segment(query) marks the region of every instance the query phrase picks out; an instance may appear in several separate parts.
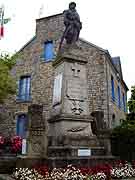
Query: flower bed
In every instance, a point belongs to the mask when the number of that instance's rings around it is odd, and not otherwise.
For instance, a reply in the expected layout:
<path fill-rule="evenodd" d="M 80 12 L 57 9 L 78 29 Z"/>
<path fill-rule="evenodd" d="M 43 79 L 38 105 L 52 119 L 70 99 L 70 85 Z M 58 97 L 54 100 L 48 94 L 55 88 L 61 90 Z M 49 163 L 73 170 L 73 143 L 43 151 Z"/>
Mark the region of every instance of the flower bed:
<path fill-rule="evenodd" d="M 130 178 L 135 177 L 135 169 L 133 165 L 134 164 L 130 164 L 126 162 L 124 163 L 120 163 L 115 166 L 111 171 L 111 177 L 116 178 L 114 179 L 121 178 L 119 179 L 126 178 Z"/>
<path fill-rule="evenodd" d="M 22 138 L 19 136 L 14 136 L 10 138 L 11 137 L 6 137 L 0 136 L 0 154 L 5 154 L 9 153 L 12 154 L 16 154 L 21 153 L 22 145 Z"/>
<path fill-rule="evenodd" d="M 17 180 L 22 179 L 26 179 L 45 180 L 102 180 L 121 179 L 125 179 L 126 177 L 126 180 L 130 178 L 134 178 L 135 176 L 135 172 L 134 163 L 132 164 L 130 164 L 126 162 L 118 161 L 120 162 L 115 162 L 115 164 L 113 168 L 111 165 L 106 164 L 101 166 L 97 166 L 92 168 L 76 168 L 71 165 L 69 165 L 65 168 L 55 168 L 51 170 L 49 170 L 47 166 L 37 166 L 32 169 L 24 168 L 22 168 L 16 169 L 14 173 L 13 174 L 13 178 Z"/>
<path fill-rule="evenodd" d="M 19 136 L 15 136 L 11 138 L 11 151 L 14 153 L 21 153 L 22 145 L 22 138 Z"/>

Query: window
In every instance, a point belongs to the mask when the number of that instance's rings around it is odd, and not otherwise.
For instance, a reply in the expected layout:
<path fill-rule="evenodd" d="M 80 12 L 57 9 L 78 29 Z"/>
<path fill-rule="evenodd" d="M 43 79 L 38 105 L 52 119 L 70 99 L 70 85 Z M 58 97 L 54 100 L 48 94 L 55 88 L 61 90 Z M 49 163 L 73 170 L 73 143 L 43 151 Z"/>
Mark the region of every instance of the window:
<path fill-rule="evenodd" d="M 112 75 L 111 78 L 111 84 L 112 96 L 112 100 L 115 101 L 115 97 L 114 84 L 114 79 Z"/>
<path fill-rule="evenodd" d="M 123 107 L 125 113 L 126 111 L 126 99 L 124 93 L 123 94 Z"/>
<path fill-rule="evenodd" d="M 120 91 L 120 87 L 118 85 L 118 103 L 119 109 L 121 107 L 121 103 L 120 96 L 121 96 Z"/>
<path fill-rule="evenodd" d="M 30 80 L 31 80 L 30 76 L 24 76 L 20 78 L 19 84 L 19 88 L 18 99 L 23 101 L 27 101 L 30 100 Z"/>
<path fill-rule="evenodd" d="M 53 47 L 53 42 L 52 41 L 48 41 L 44 43 L 44 59 L 47 61 L 52 60 L 54 56 Z"/>
<path fill-rule="evenodd" d="M 16 132 L 17 130 L 17 135 L 23 137 L 21 138 L 26 138 L 27 123 L 27 118 L 26 114 L 22 114 L 18 116 L 17 121 L 17 127 Z"/>

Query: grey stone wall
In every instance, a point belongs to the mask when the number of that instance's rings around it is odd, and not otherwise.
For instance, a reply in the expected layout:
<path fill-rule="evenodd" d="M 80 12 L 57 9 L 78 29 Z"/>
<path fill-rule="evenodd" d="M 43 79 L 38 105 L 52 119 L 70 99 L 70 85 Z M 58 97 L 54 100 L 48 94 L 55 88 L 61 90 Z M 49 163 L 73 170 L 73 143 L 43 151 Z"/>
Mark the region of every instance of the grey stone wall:
<path fill-rule="evenodd" d="M 104 122 L 107 128 L 112 128 L 120 124 L 120 119 L 124 119 L 126 118 L 126 114 L 124 111 L 124 107 L 122 98 L 122 94 L 124 93 L 126 97 L 127 93 L 127 89 L 124 84 L 122 79 L 118 78 L 118 73 L 111 62 L 111 58 L 108 52 L 108 51 L 102 49 L 90 43 L 81 40 L 78 44 L 81 50 L 81 51 L 80 55 L 78 52 L 78 56 L 83 56 L 87 61 L 87 69 L 88 87 L 89 103 L 90 113 L 94 111 L 103 111 L 104 113 Z M 111 80 L 111 76 L 115 77 L 114 78 L 115 86 L 115 101 L 114 103 L 112 99 Z M 121 98 L 120 96 L 121 102 L 121 108 L 118 107 L 118 96 L 117 87 L 119 83 L 121 94 Z M 115 115 L 115 121 L 113 126 L 112 120 L 112 116 Z"/>
<path fill-rule="evenodd" d="M 120 125 L 121 122 L 120 121 L 121 119 L 125 119 L 126 112 L 125 114 L 124 109 L 123 98 L 122 96 L 124 92 L 125 96 L 127 95 L 127 91 L 122 81 L 119 77 L 116 71 L 112 66 L 109 61 L 105 61 L 108 63 L 106 63 L 107 69 L 107 74 L 106 78 L 108 83 L 108 90 L 109 94 L 108 92 L 109 99 L 108 97 L 109 103 L 109 116 L 108 114 L 109 120 L 109 127 L 113 128 L 114 127 L 118 125 Z M 111 82 L 111 81 L 111 76 L 113 76 L 114 80 L 114 87 L 115 101 L 112 100 Z M 118 106 L 118 84 L 120 88 L 120 95 L 121 107 Z M 114 123 L 113 120 L 113 115 L 114 117 Z"/>

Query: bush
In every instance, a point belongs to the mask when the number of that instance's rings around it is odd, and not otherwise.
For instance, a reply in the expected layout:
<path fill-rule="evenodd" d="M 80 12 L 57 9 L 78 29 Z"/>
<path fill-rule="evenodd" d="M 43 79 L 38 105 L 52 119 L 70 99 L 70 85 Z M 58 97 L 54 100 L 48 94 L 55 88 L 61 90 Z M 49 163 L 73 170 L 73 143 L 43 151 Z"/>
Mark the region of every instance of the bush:
<path fill-rule="evenodd" d="M 132 161 L 130 160 L 135 159 L 135 121 L 133 120 L 128 120 L 124 122 L 123 121 L 122 125 L 119 126 L 114 129 L 112 133 L 111 140 L 112 150 L 112 154 L 116 156 L 120 156 L 120 160 L 121 159 L 129 161 Z"/>

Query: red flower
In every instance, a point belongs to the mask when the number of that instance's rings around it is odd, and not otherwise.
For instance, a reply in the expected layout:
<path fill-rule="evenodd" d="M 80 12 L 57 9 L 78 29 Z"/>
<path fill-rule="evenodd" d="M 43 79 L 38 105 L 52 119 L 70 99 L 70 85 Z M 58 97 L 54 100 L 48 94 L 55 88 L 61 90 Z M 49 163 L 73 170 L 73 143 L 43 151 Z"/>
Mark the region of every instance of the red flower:
<path fill-rule="evenodd" d="M 39 165 L 41 164 L 37 165 L 36 165 L 32 168 L 34 169 L 40 174 L 45 177 L 45 176 L 49 174 L 49 170 L 47 166 L 45 165 L 41 165 L 43 164 Z"/>
<path fill-rule="evenodd" d="M 0 145 L 3 145 L 5 141 L 3 136 L 0 136 Z"/>
<path fill-rule="evenodd" d="M 92 175 L 93 173 L 93 175 L 98 173 L 101 172 L 105 173 L 108 177 L 109 176 L 111 172 L 112 166 L 108 164 L 101 164 L 103 165 L 99 165 L 94 167 L 89 168 L 91 167 L 87 167 L 83 168 L 85 167 L 78 168 L 81 170 L 82 174 L 83 174 L 86 175 L 84 174 Z"/>
<path fill-rule="evenodd" d="M 15 137 L 11 138 L 11 148 L 12 152 L 17 153 L 21 152 L 22 146 L 22 138 L 19 136 L 13 136 Z"/>

